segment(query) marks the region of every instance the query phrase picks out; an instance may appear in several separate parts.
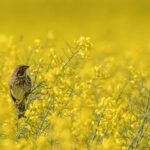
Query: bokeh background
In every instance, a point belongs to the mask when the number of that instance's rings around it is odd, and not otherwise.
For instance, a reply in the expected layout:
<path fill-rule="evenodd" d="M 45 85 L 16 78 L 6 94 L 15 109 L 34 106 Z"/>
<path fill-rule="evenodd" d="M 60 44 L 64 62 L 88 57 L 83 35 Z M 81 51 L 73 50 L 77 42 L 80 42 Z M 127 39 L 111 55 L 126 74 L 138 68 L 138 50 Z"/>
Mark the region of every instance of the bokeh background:
<path fill-rule="evenodd" d="M 109 41 L 115 42 L 122 45 L 129 45 L 128 42 L 135 43 L 148 42 L 150 38 L 150 32 L 149 28 L 150 24 L 150 4 L 149 0 L 86 0 L 20 0 L 0 0 L 0 34 L 14 35 L 18 38 L 23 35 L 25 41 L 32 41 L 34 37 L 45 38 L 48 32 L 53 32 L 56 36 L 58 41 L 63 44 L 67 41 L 68 42 L 77 38 L 82 35 L 87 35 L 93 38 L 96 44 L 103 41 Z"/>
<path fill-rule="evenodd" d="M 0 100 L 0 150 L 50 150 L 48 149 L 57 150 L 81 150 L 85 149 L 92 150 L 108 150 L 112 149 L 119 150 L 142 150 L 140 149 L 149 150 L 150 146 L 150 69 L 150 27 L 150 0 L 0 0 Z M 16 65 L 25 64 L 30 66 L 28 72 L 32 81 L 32 91 L 26 103 L 26 109 L 25 116 L 18 120 L 17 116 L 20 112 L 13 106 L 13 102 L 10 97 L 8 81 Z"/>

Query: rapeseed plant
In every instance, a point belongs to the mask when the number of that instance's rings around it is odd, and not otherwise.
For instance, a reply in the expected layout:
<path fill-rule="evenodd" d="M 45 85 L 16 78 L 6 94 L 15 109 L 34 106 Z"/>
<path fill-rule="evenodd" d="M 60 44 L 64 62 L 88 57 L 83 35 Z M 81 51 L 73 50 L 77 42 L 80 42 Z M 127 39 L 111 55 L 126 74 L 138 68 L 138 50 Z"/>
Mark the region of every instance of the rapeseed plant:
<path fill-rule="evenodd" d="M 0 90 L 1 101 L 0 102 L 0 149 L 3 150 L 9 149 L 10 150 L 59 150 L 57 149 L 66 150 L 87 150 L 97 150 L 101 149 L 106 150 L 112 149 L 116 150 L 127 149 L 149 149 L 150 142 L 149 138 L 150 126 L 149 118 L 150 110 L 150 99 L 149 74 L 145 63 L 143 66 L 143 70 L 133 65 L 138 64 L 138 60 L 135 59 L 135 63 L 127 64 L 128 59 L 133 56 L 136 51 L 124 58 L 119 63 L 120 58 L 118 59 L 115 55 L 109 56 L 105 56 L 100 63 L 87 68 L 85 64 L 88 64 L 91 52 L 94 48 L 90 38 L 82 36 L 69 47 L 69 55 L 67 59 L 61 58 L 52 43 L 54 35 L 50 34 L 46 43 L 46 44 L 38 39 L 35 40 L 32 46 L 27 47 L 23 47 L 12 37 L 0 36 L 0 53 L 1 57 L 0 64 L 1 69 L 0 76 L 1 85 Z M 16 111 L 9 95 L 8 84 L 8 79 L 16 64 L 26 64 L 31 66 L 29 73 L 32 79 L 32 91 L 26 104 L 26 109 L 25 117 L 18 120 Z M 86 71 L 88 78 L 83 78 L 82 72 Z M 92 58 L 93 63 L 96 61 Z M 23 59 L 19 59 L 21 55 Z"/>

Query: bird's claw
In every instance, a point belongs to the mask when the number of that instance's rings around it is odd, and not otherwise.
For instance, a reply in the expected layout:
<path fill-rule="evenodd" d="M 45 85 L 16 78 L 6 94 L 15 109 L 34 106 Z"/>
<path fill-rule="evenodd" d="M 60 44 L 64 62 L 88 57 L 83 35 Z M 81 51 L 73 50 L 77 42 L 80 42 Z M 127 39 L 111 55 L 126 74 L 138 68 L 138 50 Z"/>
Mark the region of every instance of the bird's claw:
<path fill-rule="evenodd" d="M 14 104 L 16 108 L 18 105 L 18 100 L 16 100 Z"/>

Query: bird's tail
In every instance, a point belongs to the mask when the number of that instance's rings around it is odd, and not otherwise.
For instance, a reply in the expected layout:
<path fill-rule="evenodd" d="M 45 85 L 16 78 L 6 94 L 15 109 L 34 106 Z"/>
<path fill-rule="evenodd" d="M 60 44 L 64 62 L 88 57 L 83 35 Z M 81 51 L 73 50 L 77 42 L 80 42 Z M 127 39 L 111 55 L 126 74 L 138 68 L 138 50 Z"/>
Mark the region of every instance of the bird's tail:
<path fill-rule="evenodd" d="M 22 103 L 17 106 L 18 112 L 18 119 L 19 119 L 24 116 L 25 112 L 25 103 Z"/>

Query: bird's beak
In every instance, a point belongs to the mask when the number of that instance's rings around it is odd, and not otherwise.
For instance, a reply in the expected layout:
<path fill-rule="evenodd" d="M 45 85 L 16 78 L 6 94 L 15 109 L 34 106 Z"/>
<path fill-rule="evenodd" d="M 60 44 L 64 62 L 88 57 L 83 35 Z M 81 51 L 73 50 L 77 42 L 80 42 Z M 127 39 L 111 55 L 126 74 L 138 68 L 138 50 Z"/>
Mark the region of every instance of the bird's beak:
<path fill-rule="evenodd" d="M 24 68 L 27 69 L 30 67 L 26 65 L 25 64 Z"/>

